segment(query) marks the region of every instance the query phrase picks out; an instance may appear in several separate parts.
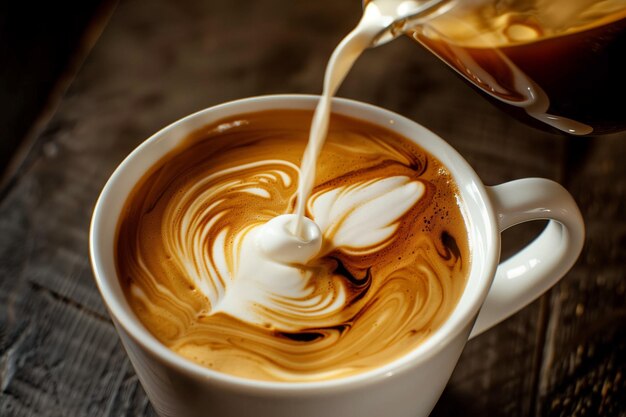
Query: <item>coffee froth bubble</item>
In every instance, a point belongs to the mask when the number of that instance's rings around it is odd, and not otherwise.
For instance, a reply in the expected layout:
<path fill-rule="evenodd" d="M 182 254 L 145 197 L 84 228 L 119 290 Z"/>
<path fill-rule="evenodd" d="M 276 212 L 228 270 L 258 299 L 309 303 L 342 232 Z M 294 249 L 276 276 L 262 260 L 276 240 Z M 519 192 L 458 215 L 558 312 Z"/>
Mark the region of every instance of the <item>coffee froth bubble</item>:
<path fill-rule="evenodd" d="M 444 166 L 414 143 L 384 128 L 344 116 L 333 115 L 327 140 L 320 156 L 313 192 L 307 203 L 307 222 L 302 252 L 292 253 L 271 238 L 273 231 L 288 227 L 294 216 L 300 159 L 307 141 L 312 112 L 301 110 L 275 110 L 247 114 L 213 123 L 194 132 L 150 169 L 128 197 L 117 230 L 116 266 L 128 303 L 148 330 L 171 350 L 205 367 L 245 378 L 279 381 L 317 381 L 343 377 L 375 368 L 409 353 L 442 324 L 454 309 L 464 288 L 469 268 L 469 249 L 466 226 L 459 207 L 457 187 Z"/>

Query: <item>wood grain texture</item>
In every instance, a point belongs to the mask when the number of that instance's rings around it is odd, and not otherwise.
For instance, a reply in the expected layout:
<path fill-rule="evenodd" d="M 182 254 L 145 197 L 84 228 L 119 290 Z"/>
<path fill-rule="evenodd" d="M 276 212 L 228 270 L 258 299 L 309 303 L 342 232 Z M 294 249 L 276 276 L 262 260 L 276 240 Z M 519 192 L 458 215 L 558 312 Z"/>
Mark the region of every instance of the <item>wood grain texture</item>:
<path fill-rule="evenodd" d="M 112 8 L 108 0 L 85 0 L 75 4 L 64 3 L 42 2 L 35 8 L 31 2 L 0 2 L 0 65 L 0 135 L 0 186 L 13 174 L 11 167 L 5 166 L 12 158 L 15 165 L 19 165 L 19 158 L 14 157 L 14 151 L 20 148 L 27 148 L 30 143 L 39 133 L 40 124 L 32 121 L 39 119 L 47 119 L 55 105 L 58 94 L 47 95 L 48 90 L 62 93 L 90 47 L 96 31 L 102 27 L 98 19 Z"/>
<path fill-rule="evenodd" d="M 271 93 L 319 93 L 326 59 L 341 37 L 357 22 L 361 2 L 210 1 L 123 0 L 44 132 L 37 140 L 20 175 L 0 200 L 0 416 L 155 416 L 120 345 L 93 282 L 88 262 L 87 231 L 93 205 L 108 176 L 128 152 L 158 129 L 191 112 L 232 99 Z M 626 136 L 574 141 L 534 130 L 500 113 L 435 59 L 407 38 L 365 53 L 343 86 L 339 95 L 377 104 L 416 120 L 448 140 L 473 166 L 487 185 L 535 175 L 563 181 L 579 201 L 588 225 L 587 246 L 580 262 L 555 290 L 490 331 L 470 342 L 433 416 L 511 416 L 626 415 L 624 306 L 626 245 L 626 173 L 621 159 L 626 153 Z M 505 233 L 504 255 L 511 254 L 538 232 L 538 226 L 526 225 Z"/>
<path fill-rule="evenodd" d="M 551 292 L 549 316 L 539 390 L 540 400 L 536 413 L 549 416 L 626 416 L 626 188 L 626 165 L 622 160 L 626 152 L 626 135 L 616 135 L 609 137 L 572 141 L 569 145 L 564 181 L 581 206 L 587 229 L 586 245 L 574 270 Z"/>

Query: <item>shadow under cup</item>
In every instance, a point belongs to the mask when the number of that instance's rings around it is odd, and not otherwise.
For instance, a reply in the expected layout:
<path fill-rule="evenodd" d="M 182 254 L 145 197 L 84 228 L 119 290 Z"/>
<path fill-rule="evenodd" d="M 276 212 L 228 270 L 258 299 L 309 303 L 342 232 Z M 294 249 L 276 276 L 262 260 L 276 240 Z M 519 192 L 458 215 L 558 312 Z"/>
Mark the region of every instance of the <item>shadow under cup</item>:
<path fill-rule="evenodd" d="M 156 411 L 162 416 L 294 416 L 317 416 L 321 413 L 345 416 L 378 416 L 390 413 L 395 416 L 415 416 L 428 414 L 441 394 L 468 339 L 475 319 L 488 291 L 498 263 L 500 239 L 497 224 L 488 194 L 475 172 L 452 147 L 431 132 L 410 120 L 375 106 L 344 99 L 333 99 L 333 112 L 385 127 L 411 140 L 438 159 L 449 171 L 457 184 L 461 202 L 461 210 L 467 226 L 470 251 L 470 270 L 465 289 L 455 309 L 441 326 L 410 353 L 388 364 L 356 375 L 324 381 L 291 383 L 250 380 L 221 373 L 205 368 L 174 353 L 156 339 L 141 323 L 126 300 L 117 275 L 115 261 L 115 244 L 117 223 L 127 198 L 136 184 L 153 165 L 174 148 L 191 132 L 215 121 L 239 114 L 276 109 L 315 109 L 319 96 L 283 95 L 258 97 L 235 101 L 201 111 L 178 121 L 158 132 L 135 149 L 118 167 L 105 186 L 94 210 L 90 233 L 90 254 L 96 282 L 126 350 L 142 384 Z"/>

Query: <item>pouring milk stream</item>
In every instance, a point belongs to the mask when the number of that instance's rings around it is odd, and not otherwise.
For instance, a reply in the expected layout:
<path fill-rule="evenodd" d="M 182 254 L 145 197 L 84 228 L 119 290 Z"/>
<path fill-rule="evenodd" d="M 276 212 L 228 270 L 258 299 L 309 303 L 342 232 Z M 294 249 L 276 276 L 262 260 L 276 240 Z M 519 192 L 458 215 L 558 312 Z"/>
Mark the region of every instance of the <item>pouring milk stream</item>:
<path fill-rule="evenodd" d="M 355 62 L 367 48 L 385 43 L 400 35 L 409 23 L 416 24 L 422 19 L 447 11 L 455 2 L 448 0 L 432 0 L 424 1 L 402 0 L 373 0 L 366 3 L 362 17 L 359 23 L 339 44 L 331 55 L 325 72 L 323 92 L 314 113 L 308 143 L 304 153 L 300 169 L 296 215 L 284 215 L 274 219 L 263 226 L 259 236 L 260 245 L 263 251 L 270 259 L 285 263 L 304 263 L 315 256 L 321 247 L 322 234 L 316 224 L 305 216 L 306 207 L 313 188 L 317 161 L 327 134 L 331 110 L 331 100 Z M 389 225 L 398 218 L 391 209 Z"/>

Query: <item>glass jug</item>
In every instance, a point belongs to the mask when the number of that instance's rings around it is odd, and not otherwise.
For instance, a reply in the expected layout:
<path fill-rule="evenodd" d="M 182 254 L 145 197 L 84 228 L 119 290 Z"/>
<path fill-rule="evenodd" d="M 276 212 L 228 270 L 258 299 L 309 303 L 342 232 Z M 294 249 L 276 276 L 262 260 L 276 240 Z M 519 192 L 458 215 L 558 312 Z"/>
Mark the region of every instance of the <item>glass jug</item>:
<path fill-rule="evenodd" d="M 626 130 L 626 0 L 442 0 L 437 8 L 444 11 L 402 23 L 402 30 L 438 57 L 501 108 L 529 124 L 574 135 L 594 135 Z"/>

